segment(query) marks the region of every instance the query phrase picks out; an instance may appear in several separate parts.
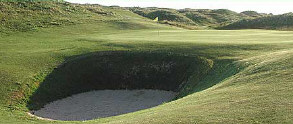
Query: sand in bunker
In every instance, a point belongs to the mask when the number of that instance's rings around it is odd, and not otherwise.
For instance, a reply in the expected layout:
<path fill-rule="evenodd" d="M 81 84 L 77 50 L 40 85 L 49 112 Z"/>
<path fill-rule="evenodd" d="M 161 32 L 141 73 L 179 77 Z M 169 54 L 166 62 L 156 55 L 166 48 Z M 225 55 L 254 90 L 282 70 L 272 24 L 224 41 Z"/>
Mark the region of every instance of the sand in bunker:
<path fill-rule="evenodd" d="M 56 101 L 46 105 L 41 109 L 37 111 L 34 111 L 34 115 L 45 118 L 56 120 L 89 120 L 93 119 L 118 115 L 132 112 L 152 107 L 159 105 L 170 100 L 175 97 L 176 93 L 171 91 L 151 90 L 100 90 L 96 91 L 93 91 L 79 94 Z"/>

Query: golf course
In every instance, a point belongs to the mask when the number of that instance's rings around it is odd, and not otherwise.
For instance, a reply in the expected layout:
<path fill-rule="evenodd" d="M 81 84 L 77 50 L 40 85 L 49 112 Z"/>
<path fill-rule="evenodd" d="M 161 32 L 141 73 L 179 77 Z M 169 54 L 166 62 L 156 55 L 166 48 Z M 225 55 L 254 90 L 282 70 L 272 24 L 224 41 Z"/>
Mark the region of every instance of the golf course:
<path fill-rule="evenodd" d="M 103 123 L 118 124 L 140 124 L 203 123 L 269 123 L 273 124 L 284 123 L 293 123 L 293 32 L 293 14 L 279 15 L 260 15 L 256 18 L 228 11 L 230 16 L 222 16 L 245 19 L 248 21 L 221 22 L 200 13 L 211 21 L 207 22 L 195 21 L 189 18 L 184 13 L 173 10 L 139 10 L 148 14 L 138 14 L 137 8 L 112 7 L 86 4 L 76 4 L 65 2 L 9 2 L 0 0 L 0 124 L 7 124 L 98 124 Z M 154 100 L 157 93 L 165 97 L 165 102 L 158 98 L 160 104 L 111 115 L 64 119 L 41 117 L 33 114 L 53 102 L 76 95 L 89 93 L 93 91 L 101 91 L 95 94 L 108 93 L 115 90 L 119 91 L 115 96 L 115 105 L 127 106 L 118 100 L 126 90 L 137 94 L 150 92 L 153 96 L 144 96 Z M 253 25 L 258 20 L 268 20 L 281 17 L 289 22 L 278 25 L 263 22 L 261 27 Z M 168 18 L 156 21 L 153 20 L 157 12 L 164 12 L 177 19 L 172 20 Z M 80 102 L 97 102 L 94 97 Z M 242 27 L 239 23 L 249 23 L 252 22 L 251 26 Z M 211 10 L 210 14 L 219 12 Z M 74 111 L 82 115 L 86 115 L 78 111 Z"/>

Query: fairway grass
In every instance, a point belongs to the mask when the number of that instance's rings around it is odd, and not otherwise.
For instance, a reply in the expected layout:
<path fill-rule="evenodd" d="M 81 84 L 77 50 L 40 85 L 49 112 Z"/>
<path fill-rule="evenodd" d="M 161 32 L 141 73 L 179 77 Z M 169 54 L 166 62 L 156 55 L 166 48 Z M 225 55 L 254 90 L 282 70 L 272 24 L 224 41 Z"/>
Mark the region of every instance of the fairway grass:
<path fill-rule="evenodd" d="M 36 123 L 40 124 L 53 123 L 85 123 L 89 124 L 94 123 L 293 123 L 293 32 L 287 31 L 255 30 L 235 30 L 231 31 L 221 30 L 187 30 L 164 26 L 153 23 L 134 22 L 124 22 L 131 25 L 148 25 L 146 26 L 135 26 L 129 29 L 125 24 L 109 22 L 102 22 L 47 28 L 32 32 L 20 32 L 12 34 L 0 36 L 0 123 Z M 73 59 L 77 56 L 90 53 L 98 52 L 100 51 L 116 51 L 149 52 L 177 54 L 194 57 L 199 56 L 213 62 L 213 66 L 207 75 L 198 80 L 190 78 L 189 82 L 197 82 L 196 85 L 186 85 L 181 94 L 174 101 L 149 109 L 123 115 L 87 121 L 82 122 L 76 121 L 71 122 L 40 120 L 30 116 L 25 112 L 28 112 L 27 104 L 31 96 L 48 75 L 61 64 L 67 60 Z M 161 33 L 158 35 L 158 29 Z"/>

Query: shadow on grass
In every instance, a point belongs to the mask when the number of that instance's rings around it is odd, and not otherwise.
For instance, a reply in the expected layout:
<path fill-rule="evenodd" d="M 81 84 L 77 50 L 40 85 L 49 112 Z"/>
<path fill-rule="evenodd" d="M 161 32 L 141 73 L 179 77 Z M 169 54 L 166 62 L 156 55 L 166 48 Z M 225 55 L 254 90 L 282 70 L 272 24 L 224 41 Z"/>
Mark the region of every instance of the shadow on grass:
<path fill-rule="evenodd" d="M 235 60 L 228 59 L 225 59 L 221 60 L 216 60 L 214 61 L 213 68 L 203 77 L 197 77 L 196 75 L 192 75 L 189 79 L 185 86 L 182 90 L 180 94 L 176 97 L 177 99 L 193 93 L 202 91 L 211 87 L 223 81 L 236 74 L 240 72 L 244 67 L 238 64 Z M 196 82 L 197 83 L 192 83 L 192 82 Z"/>

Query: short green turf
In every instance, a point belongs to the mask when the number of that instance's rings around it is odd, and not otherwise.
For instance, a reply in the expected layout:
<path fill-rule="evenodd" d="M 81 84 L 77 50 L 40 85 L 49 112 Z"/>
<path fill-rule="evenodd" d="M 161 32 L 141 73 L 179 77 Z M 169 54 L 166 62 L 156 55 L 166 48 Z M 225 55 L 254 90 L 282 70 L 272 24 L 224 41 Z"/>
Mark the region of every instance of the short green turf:
<path fill-rule="evenodd" d="M 20 32 L 16 32 L 0 36 L 0 123 L 21 123 L 25 124 L 32 123 L 40 124 L 51 123 L 170 123 L 293 123 L 293 88 L 293 32 L 289 31 L 255 30 L 236 30 L 232 31 L 222 30 L 188 30 L 165 26 L 141 19 L 132 19 L 121 21 L 112 21 L 108 20 L 88 23 L 53 27 L 46 28 L 36 31 Z M 153 108 L 118 116 L 81 122 L 77 121 L 72 122 L 39 120 L 27 115 L 28 108 L 26 106 L 30 96 L 46 76 L 55 68 L 68 58 L 75 56 L 99 51 L 125 51 L 174 53 L 181 54 L 188 56 L 200 56 L 213 61 L 214 65 L 211 71 L 199 81 L 197 85 L 187 85 L 185 92 L 174 101 Z M 191 77 L 190 82 L 194 81 Z"/>

